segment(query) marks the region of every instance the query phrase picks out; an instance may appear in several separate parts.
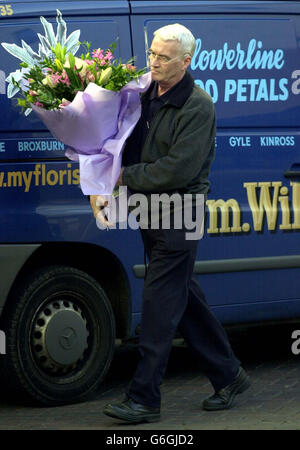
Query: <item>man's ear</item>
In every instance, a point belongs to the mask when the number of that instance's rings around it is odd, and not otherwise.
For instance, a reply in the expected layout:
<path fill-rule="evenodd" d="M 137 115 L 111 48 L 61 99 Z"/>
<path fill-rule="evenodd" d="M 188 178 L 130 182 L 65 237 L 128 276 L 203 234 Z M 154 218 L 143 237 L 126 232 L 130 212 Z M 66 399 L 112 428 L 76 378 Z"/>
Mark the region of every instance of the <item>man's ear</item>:
<path fill-rule="evenodd" d="M 184 65 L 184 68 L 187 69 L 190 64 L 192 60 L 192 57 L 190 55 L 186 55 L 183 61 Z"/>

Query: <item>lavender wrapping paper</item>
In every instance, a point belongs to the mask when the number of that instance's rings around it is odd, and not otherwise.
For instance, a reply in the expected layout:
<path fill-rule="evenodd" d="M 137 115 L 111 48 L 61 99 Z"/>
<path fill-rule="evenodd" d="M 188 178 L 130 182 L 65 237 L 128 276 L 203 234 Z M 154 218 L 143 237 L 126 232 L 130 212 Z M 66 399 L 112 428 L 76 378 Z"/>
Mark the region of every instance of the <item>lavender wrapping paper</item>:
<path fill-rule="evenodd" d="M 132 80 L 118 92 L 107 90 L 93 83 L 89 83 L 85 91 L 78 92 L 71 103 L 59 110 L 48 110 L 32 105 L 32 108 L 54 136 L 57 139 L 69 147 L 66 151 L 66 155 L 69 159 L 79 162 L 80 174 L 80 185 L 84 195 L 111 195 L 116 184 L 121 168 L 122 152 L 126 139 L 128 138 L 140 117 L 141 107 L 139 94 L 147 90 L 151 82 L 151 73 L 146 73 L 137 80 Z"/>

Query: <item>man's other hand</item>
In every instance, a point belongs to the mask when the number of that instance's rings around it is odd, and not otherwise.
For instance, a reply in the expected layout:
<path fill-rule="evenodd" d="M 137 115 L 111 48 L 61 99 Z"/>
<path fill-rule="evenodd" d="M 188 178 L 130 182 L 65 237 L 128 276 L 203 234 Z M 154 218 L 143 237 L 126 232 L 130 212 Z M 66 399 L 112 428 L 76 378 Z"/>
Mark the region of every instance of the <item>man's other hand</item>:
<path fill-rule="evenodd" d="M 107 207 L 109 207 L 109 203 L 107 199 L 104 196 L 100 195 L 90 195 L 90 201 L 91 207 L 93 211 L 94 216 L 98 222 L 102 225 L 107 228 L 112 227 L 114 224 L 108 221 L 106 216 L 105 209 Z"/>

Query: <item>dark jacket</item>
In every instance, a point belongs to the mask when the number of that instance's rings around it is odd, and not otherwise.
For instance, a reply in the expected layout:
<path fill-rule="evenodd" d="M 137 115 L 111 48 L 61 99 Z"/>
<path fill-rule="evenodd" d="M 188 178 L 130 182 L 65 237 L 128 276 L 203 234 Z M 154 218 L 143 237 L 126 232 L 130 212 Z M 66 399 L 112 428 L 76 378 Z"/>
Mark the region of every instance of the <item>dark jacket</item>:
<path fill-rule="evenodd" d="M 215 139 L 216 127 L 214 106 L 210 96 L 203 90 L 195 84 L 191 76 L 188 72 L 185 77 L 185 82 L 180 84 L 180 90 L 175 89 L 168 100 L 155 115 L 151 123 L 148 135 L 141 152 L 141 162 L 124 168 L 122 180 L 124 185 L 126 185 L 135 192 L 152 193 L 178 192 L 183 193 L 207 193 L 209 186 L 208 176 L 210 167 L 215 155 Z M 146 101 L 153 87 L 153 82 L 149 89 L 141 98 L 142 103 Z"/>

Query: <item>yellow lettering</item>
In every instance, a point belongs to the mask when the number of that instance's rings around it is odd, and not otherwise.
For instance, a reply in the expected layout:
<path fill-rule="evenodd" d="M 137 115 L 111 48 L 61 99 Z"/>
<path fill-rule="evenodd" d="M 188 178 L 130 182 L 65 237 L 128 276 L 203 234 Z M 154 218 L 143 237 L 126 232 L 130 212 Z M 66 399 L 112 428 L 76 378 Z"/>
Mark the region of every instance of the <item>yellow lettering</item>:
<path fill-rule="evenodd" d="M 292 187 L 293 193 L 292 197 L 292 201 L 294 217 L 294 223 L 292 224 L 292 228 L 295 229 L 299 229 L 300 227 L 300 183 L 296 182 L 291 182 L 290 184 Z"/>
<path fill-rule="evenodd" d="M 47 182 L 48 185 L 52 186 L 57 184 L 58 182 L 58 178 L 59 178 L 58 174 L 55 170 L 52 170 L 48 171 L 46 176 Z"/>
<path fill-rule="evenodd" d="M 78 169 L 76 169 L 72 171 L 73 178 L 72 180 L 72 184 L 76 185 L 80 183 L 80 170 Z"/>
<path fill-rule="evenodd" d="M 68 174 L 67 173 L 67 170 L 60 170 L 59 173 L 59 184 L 62 185 L 64 184 L 64 175 Z"/>
<path fill-rule="evenodd" d="M 8 5 L 0 5 L 0 14 L 1 16 L 5 16 L 7 15 L 9 16 L 13 14 L 13 10 L 11 5 L 10 4 Z"/>
<path fill-rule="evenodd" d="M 45 186 L 46 184 L 46 165 L 44 164 L 42 164 L 42 185 Z"/>
<path fill-rule="evenodd" d="M 13 14 L 13 10 L 11 5 L 9 4 L 10 5 L 6 5 L 6 7 L 7 15 L 12 15 Z"/>
<path fill-rule="evenodd" d="M 290 211 L 288 193 L 288 189 L 286 186 L 282 186 L 284 187 L 281 187 L 280 192 L 281 196 L 279 197 L 279 201 L 281 206 L 282 216 L 282 222 L 280 226 L 280 229 L 284 230 L 288 230 L 292 228 L 290 221 Z"/>
<path fill-rule="evenodd" d="M 72 166 L 72 164 L 70 163 L 67 164 L 68 172 L 68 184 L 71 184 L 72 180 L 71 179 L 72 174 L 72 170 L 70 170 Z"/>
<path fill-rule="evenodd" d="M 25 192 L 29 192 L 31 184 L 32 177 L 33 173 L 33 171 L 27 171 L 29 172 L 23 171 L 22 170 L 22 175 L 25 186 Z"/>
<path fill-rule="evenodd" d="M 219 199 L 217 200 L 207 200 L 206 204 L 209 210 L 209 227 L 207 230 L 208 233 L 218 233 L 241 232 L 242 230 L 240 222 L 240 208 L 238 202 L 234 199 L 230 199 L 226 201 Z M 221 213 L 221 229 L 218 228 L 218 211 L 222 212 Z M 232 227 L 229 226 L 229 207 L 232 212 Z"/>
<path fill-rule="evenodd" d="M 279 193 L 279 189 L 283 183 L 279 182 L 258 182 L 260 183 L 252 182 L 248 182 L 243 184 L 247 191 L 248 202 L 252 213 L 253 222 L 255 231 L 261 231 L 264 217 L 264 213 L 266 213 L 267 218 L 268 230 L 275 230 L 278 212 L 277 206 Z M 260 187 L 260 192 L 259 205 L 258 205 L 256 193 L 256 187 Z M 271 203 L 270 192 L 271 185 L 274 189 L 273 198 Z"/>
<path fill-rule="evenodd" d="M 11 186 L 15 187 L 19 186 L 18 187 L 22 186 L 22 176 L 21 172 L 14 171 L 16 172 L 8 172 L 7 174 L 8 186 L 11 187 Z"/>

